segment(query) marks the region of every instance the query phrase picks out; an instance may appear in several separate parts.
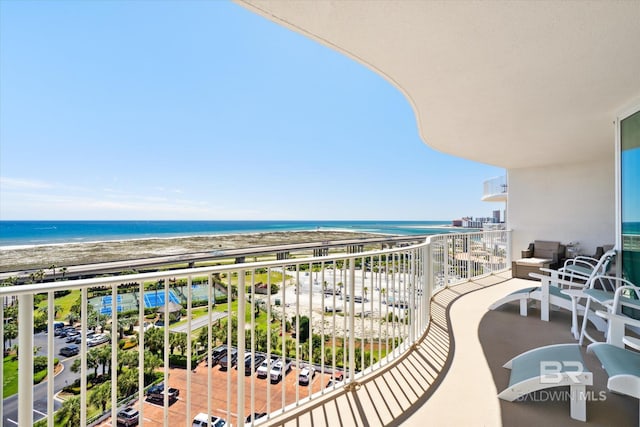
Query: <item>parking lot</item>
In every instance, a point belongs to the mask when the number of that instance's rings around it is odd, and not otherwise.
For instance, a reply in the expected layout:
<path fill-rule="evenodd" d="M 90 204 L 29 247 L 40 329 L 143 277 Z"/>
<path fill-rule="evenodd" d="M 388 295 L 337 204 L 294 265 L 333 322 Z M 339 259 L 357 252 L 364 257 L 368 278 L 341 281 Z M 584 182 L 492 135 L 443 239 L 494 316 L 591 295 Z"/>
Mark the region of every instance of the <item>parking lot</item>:
<path fill-rule="evenodd" d="M 244 418 L 251 413 L 251 403 L 250 399 L 252 386 L 255 392 L 254 412 L 273 412 L 296 401 L 296 390 L 301 399 L 326 387 L 331 375 L 327 373 L 323 374 L 318 372 L 313 379 L 310 386 L 302 386 L 298 384 L 298 377 L 299 369 L 294 366 L 281 382 L 273 383 L 267 378 L 258 378 L 255 373 L 250 376 L 245 376 L 243 367 L 238 371 L 234 367 L 228 371 L 220 369 L 219 364 L 210 369 L 202 361 L 191 374 L 191 419 L 199 412 L 207 412 L 207 392 L 208 370 L 212 375 L 211 388 L 210 386 L 212 415 L 229 420 L 234 426 L 238 425 L 237 402 L 237 379 L 239 374 L 244 377 L 245 397 L 244 413 L 239 415 Z M 187 369 L 171 369 L 169 379 L 169 386 L 180 389 L 180 393 L 177 400 L 169 405 L 169 425 L 176 426 L 192 425 L 186 421 Z M 144 426 L 163 426 L 164 410 L 162 402 L 158 403 L 144 400 Z M 231 388 L 231 401 L 228 407 L 231 414 L 227 413 L 227 392 L 228 382 Z M 101 426 L 108 426 L 112 424 L 108 421 Z M 285 404 L 283 406 L 283 388 Z M 133 406 L 138 408 L 137 401 Z"/>

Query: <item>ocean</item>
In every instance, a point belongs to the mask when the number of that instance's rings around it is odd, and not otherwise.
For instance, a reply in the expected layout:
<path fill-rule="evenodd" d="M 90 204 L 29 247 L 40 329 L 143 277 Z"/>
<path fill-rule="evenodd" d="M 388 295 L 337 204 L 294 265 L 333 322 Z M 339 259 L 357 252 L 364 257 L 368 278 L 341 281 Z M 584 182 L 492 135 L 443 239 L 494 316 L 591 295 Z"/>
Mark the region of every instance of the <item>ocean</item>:
<path fill-rule="evenodd" d="M 186 236 L 293 231 L 308 231 L 312 230 L 329 231 L 347 231 L 376 233 L 396 235 L 437 234 L 447 232 L 442 226 L 451 225 L 449 221 L 331 221 L 315 220 L 317 221 L 0 221 L 0 247 L 28 246 L 49 244 L 72 243 L 151 238 L 182 237 Z"/>

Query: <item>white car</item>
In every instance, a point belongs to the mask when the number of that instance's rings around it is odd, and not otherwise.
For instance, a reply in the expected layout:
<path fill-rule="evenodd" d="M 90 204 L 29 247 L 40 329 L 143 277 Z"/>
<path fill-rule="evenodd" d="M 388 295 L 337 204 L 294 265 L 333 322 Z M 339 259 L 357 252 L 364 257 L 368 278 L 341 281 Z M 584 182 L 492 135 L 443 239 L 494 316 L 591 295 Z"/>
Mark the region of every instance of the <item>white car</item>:
<path fill-rule="evenodd" d="M 224 419 L 215 416 L 211 416 L 209 421 L 209 416 L 205 413 L 198 413 L 194 419 L 192 425 L 194 427 L 231 427 L 231 424 L 228 425 Z"/>
<path fill-rule="evenodd" d="M 314 377 L 315 377 L 316 371 L 315 367 L 310 366 L 309 367 L 305 367 L 300 371 L 299 376 L 299 384 L 302 385 L 309 385 Z"/>
<path fill-rule="evenodd" d="M 260 364 L 256 371 L 259 378 L 266 378 L 268 375 L 269 370 L 268 365 L 269 360 L 267 359 Z"/>
<path fill-rule="evenodd" d="M 289 360 L 285 360 L 284 366 L 281 359 L 273 363 L 270 373 L 270 378 L 272 382 L 280 381 L 283 377 L 283 371 L 284 375 L 291 370 L 292 362 Z"/>

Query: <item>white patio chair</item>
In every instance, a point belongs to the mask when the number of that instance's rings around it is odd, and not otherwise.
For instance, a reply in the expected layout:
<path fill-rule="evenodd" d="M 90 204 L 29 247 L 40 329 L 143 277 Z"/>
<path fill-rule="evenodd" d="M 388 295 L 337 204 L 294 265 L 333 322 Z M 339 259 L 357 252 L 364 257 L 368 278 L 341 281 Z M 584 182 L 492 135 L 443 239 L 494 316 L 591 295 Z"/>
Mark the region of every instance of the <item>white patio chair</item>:
<path fill-rule="evenodd" d="M 587 289 L 583 290 L 586 301 L 584 311 L 586 314 L 590 310 L 594 312 L 599 309 L 611 310 L 613 306 L 615 293 L 618 288 L 625 286 L 634 288 L 634 284 L 622 278 L 610 276 L 606 276 L 598 275 L 592 279 Z M 597 342 L 594 338 L 589 335 L 586 329 L 588 317 L 584 315 L 578 344 L 582 345 L 585 338 L 592 342 Z"/>
<path fill-rule="evenodd" d="M 581 257 L 577 260 L 568 260 L 562 268 L 555 270 L 540 268 L 546 275 L 535 273 L 529 275 L 542 280 L 542 286 L 530 287 L 516 291 L 502 298 L 491 305 L 488 309 L 493 310 L 509 302 L 519 301 L 520 309 L 520 315 L 527 316 L 528 305 L 532 301 L 540 301 L 542 305 L 541 310 L 541 316 L 544 320 L 548 320 L 548 305 L 552 305 L 572 311 L 572 332 L 575 338 L 579 339 L 578 314 L 584 313 L 584 306 L 579 304 L 579 300 L 586 297 L 581 293 L 589 284 L 592 278 L 607 271 L 610 267 L 616 254 L 615 250 L 609 250 L 598 260 L 594 260 L 588 257 Z M 592 312 L 588 315 L 592 321 L 600 330 L 604 330 L 605 322 Z M 548 282 L 548 294 L 545 296 L 545 286 Z M 588 260 L 595 261 L 595 265 L 591 264 Z M 548 298 L 548 303 L 544 305 Z"/>
<path fill-rule="evenodd" d="M 640 349 L 640 342 L 637 338 L 626 335 L 628 327 L 640 328 L 640 321 L 626 315 L 624 311 L 640 313 L 640 288 L 633 286 L 620 286 L 615 292 L 613 301 L 610 310 L 604 311 L 597 310 L 597 314 L 608 320 L 607 343 L 591 343 L 586 350 L 594 353 L 601 363 L 608 376 L 607 388 L 612 392 L 629 396 L 640 399 L 640 353 L 633 350 L 625 349 L 625 344 L 637 350 Z M 638 412 L 640 421 L 640 402 Z"/>

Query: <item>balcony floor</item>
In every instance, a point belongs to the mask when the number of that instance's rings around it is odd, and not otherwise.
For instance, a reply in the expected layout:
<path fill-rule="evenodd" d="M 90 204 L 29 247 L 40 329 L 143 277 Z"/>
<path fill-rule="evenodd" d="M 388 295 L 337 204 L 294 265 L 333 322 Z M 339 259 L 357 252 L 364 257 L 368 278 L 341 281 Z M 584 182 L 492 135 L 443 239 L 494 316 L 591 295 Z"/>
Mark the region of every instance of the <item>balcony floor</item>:
<path fill-rule="evenodd" d="M 589 389 L 597 399 L 600 391 L 605 391 L 606 400 L 596 400 L 587 402 L 587 424 L 569 418 L 569 401 L 538 401 L 506 402 L 498 399 L 497 394 L 508 385 L 509 371 L 501 366 L 514 356 L 526 350 L 549 344 L 575 342 L 570 332 L 570 313 L 563 310 L 551 311 L 551 322 L 541 322 L 537 308 L 530 308 L 528 317 L 519 317 L 517 304 L 508 304 L 495 311 L 488 311 L 487 307 L 493 302 L 512 291 L 533 285 L 537 282 L 511 278 L 510 271 L 452 287 L 437 294 L 432 301 L 432 326 L 422 341 L 399 362 L 362 383 L 353 391 L 341 391 L 317 400 L 313 407 L 289 414 L 284 419 L 274 420 L 270 425 L 298 426 L 303 425 L 378 426 L 397 425 L 422 427 L 427 420 L 430 425 L 447 426 L 487 425 L 524 426 L 535 425 L 558 426 L 629 426 L 638 426 L 638 400 L 606 392 L 607 377 L 594 355 L 586 353 L 586 346 L 582 350 L 586 365 L 594 373 L 594 385 Z M 602 335 L 592 332 L 595 337 L 602 340 Z"/>

